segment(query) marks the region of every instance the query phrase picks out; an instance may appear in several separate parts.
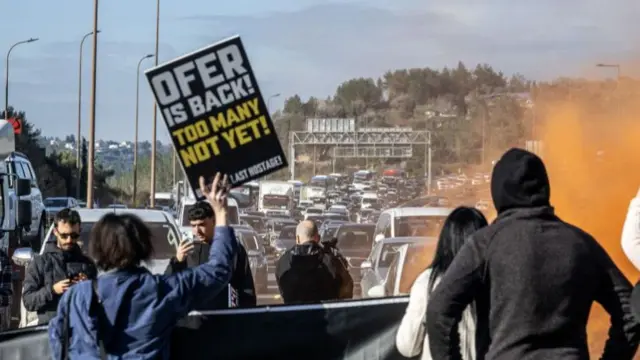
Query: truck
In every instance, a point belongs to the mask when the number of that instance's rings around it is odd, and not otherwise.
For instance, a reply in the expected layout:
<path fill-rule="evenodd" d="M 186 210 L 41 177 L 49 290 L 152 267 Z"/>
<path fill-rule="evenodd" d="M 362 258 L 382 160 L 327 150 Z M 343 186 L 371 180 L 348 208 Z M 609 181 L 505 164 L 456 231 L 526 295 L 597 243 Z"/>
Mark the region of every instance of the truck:
<path fill-rule="evenodd" d="M 0 309 L 1 315 L 0 332 L 12 328 L 11 319 L 19 319 L 22 289 L 22 282 L 24 271 L 22 260 L 26 260 L 31 252 L 19 247 L 28 245 L 23 241 L 24 230 L 31 226 L 32 219 L 32 204 L 30 200 L 26 200 L 31 193 L 31 181 L 27 179 L 20 179 L 15 175 L 11 175 L 7 160 L 16 152 L 14 129 L 12 124 L 6 120 L 0 120 L 0 167 L 0 206 L 0 250 L 13 260 L 12 269 L 12 287 L 13 295 L 10 306 Z"/>
<path fill-rule="evenodd" d="M 300 207 L 317 207 L 325 207 L 326 203 L 326 191 L 324 187 L 316 186 L 302 186 L 300 192 Z"/>
<path fill-rule="evenodd" d="M 258 211 L 263 213 L 267 216 L 291 216 L 295 207 L 294 196 L 294 185 L 285 181 L 261 181 L 259 188 Z"/>

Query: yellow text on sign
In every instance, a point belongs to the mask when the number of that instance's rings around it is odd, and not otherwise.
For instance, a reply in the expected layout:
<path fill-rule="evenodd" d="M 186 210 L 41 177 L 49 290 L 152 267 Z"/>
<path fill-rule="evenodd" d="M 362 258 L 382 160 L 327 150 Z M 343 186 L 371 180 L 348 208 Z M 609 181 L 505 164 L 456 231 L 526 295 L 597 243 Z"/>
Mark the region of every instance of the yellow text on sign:
<path fill-rule="evenodd" d="M 220 154 L 219 141 L 222 137 L 231 150 L 238 148 L 271 133 L 265 116 L 260 114 L 258 103 L 258 98 L 254 98 L 214 116 L 210 116 L 205 120 L 201 120 L 182 128 L 174 130 L 172 134 L 178 142 L 179 154 L 186 168 L 208 160 Z"/>

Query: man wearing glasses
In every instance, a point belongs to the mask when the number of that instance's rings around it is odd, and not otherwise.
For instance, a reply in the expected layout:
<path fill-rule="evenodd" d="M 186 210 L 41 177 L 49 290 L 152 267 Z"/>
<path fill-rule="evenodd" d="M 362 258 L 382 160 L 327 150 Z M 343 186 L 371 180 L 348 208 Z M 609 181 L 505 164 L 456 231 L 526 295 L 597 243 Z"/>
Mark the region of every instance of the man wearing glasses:
<path fill-rule="evenodd" d="M 23 302 L 27 311 L 37 312 L 39 325 L 47 324 L 55 315 L 60 297 L 73 285 L 87 279 L 94 279 L 97 275 L 97 270 L 91 259 L 84 255 L 78 244 L 80 233 L 81 220 L 77 211 L 66 208 L 57 213 L 54 220 L 54 232 L 56 239 L 56 243 L 46 243 L 43 254 L 36 257 L 29 265 L 25 275 L 23 293 Z"/>

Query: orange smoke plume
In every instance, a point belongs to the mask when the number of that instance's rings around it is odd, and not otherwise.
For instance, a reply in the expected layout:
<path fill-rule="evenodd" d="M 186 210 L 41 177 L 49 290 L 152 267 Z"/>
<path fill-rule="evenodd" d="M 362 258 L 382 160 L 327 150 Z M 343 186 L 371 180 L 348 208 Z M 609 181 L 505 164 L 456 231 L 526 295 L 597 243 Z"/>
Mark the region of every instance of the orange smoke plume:
<path fill-rule="evenodd" d="M 551 183 L 552 204 L 562 219 L 583 229 L 595 237 L 631 281 L 636 282 L 638 274 L 623 253 L 620 242 L 622 228 L 630 200 L 635 196 L 640 185 L 640 122 L 636 116 L 640 114 L 631 101 L 626 103 L 618 97 L 602 106 L 603 99 L 623 90 L 598 87 L 595 94 L 593 88 L 585 91 L 590 93 L 571 96 L 571 100 L 559 101 L 549 100 L 548 104 L 542 103 L 538 120 L 539 137 L 543 143 L 542 156 L 547 166 Z M 592 312 L 589 328 L 590 348 L 593 356 L 600 354 L 607 335 L 609 319 L 602 309 L 598 307 Z M 632 92 L 634 84 L 627 84 L 626 92 Z"/>

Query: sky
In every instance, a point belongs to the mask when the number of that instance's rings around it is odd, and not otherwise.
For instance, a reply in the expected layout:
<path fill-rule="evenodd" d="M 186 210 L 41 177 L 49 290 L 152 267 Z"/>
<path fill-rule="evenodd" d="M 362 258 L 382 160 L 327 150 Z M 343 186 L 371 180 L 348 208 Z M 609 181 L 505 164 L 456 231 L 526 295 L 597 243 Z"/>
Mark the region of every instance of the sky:
<path fill-rule="evenodd" d="M 241 0 L 229 1 L 187 0 L 173 1 L 161 0 L 159 58 L 160 63 L 236 34 L 242 37 L 264 97 L 282 94 L 270 101 L 272 111 L 282 106 L 285 98 L 294 94 L 324 98 L 333 94 L 340 83 L 354 77 L 378 77 L 388 70 L 402 68 L 455 66 L 459 60 L 471 67 L 479 63 L 488 63 L 507 74 L 520 73 L 532 79 L 549 80 L 559 76 L 612 76 L 611 70 L 592 67 L 597 62 L 633 64 L 640 56 L 640 0 L 483 0 L 340 0 Z M 40 40 L 14 48 L 10 57 L 10 105 L 26 112 L 28 120 L 41 129 L 44 135 L 61 137 L 76 132 L 78 113 L 78 68 L 81 38 L 93 27 L 93 0 L 0 0 L 0 51 L 6 52 L 13 43 L 33 37 Z M 99 7 L 99 22 L 97 76 L 96 137 L 103 140 L 133 140 L 135 111 L 136 66 L 140 58 L 155 51 L 156 0 L 102 0 Z M 88 38 L 83 49 L 82 96 L 82 134 L 88 135 L 90 102 L 92 41 Z M 140 140 L 151 140 L 153 101 L 146 79 L 143 74 L 140 78 Z M 165 142 L 169 139 L 160 113 L 158 119 L 158 139 Z M 143 61 L 141 73 L 155 64 L 153 58 Z"/>

